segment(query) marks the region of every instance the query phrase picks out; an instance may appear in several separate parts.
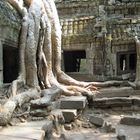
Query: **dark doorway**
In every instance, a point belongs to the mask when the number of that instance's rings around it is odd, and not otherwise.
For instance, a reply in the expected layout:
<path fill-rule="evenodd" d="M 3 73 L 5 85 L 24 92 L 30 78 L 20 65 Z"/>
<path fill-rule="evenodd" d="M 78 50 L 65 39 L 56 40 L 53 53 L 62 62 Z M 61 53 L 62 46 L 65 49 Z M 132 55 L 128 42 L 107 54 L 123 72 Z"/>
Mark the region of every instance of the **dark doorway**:
<path fill-rule="evenodd" d="M 19 65 L 19 61 L 18 61 L 19 59 L 18 48 L 13 47 L 5 45 L 3 45 L 3 82 L 6 83 L 11 83 L 14 79 L 15 81 L 18 75 L 19 66 L 17 65 Z"/>
<path fill-rule="evenodd" d="M 117 53 L 117 73 L 119 74 L 134 73 L 135 73 L 136 69 L 136 52 L 132 52 L 128 51 L 129 52 L 121 52 Z"/>
<path fill-rule="evenodd" d="M 65 72 L 79 72 L 80 70 L 81 59 L 85 59 L 86 58 L 86 54 L 85 50 L 81 50 L 79 51 L 64 51 L 64 64 Z"/>

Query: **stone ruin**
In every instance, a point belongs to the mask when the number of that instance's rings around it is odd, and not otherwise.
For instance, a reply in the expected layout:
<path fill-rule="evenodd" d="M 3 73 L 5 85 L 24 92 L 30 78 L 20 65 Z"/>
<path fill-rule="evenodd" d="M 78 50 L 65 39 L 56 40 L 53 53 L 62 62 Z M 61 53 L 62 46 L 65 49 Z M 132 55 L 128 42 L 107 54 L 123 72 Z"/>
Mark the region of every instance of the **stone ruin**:
<path fill-rule="evenodd" d="M 136 72 L 136 45 L 134 39 L 127 33 L 127 29 L 131 30 L 135 27 L 139 33 L 140 27 L 140 4 L 139 0 L 107 0 L 109 1 L 101 0 L 56 0 L 56 4 L 58 11 L 62 28 L 62 56 L 63 54 L 62 64 L 64 71 L 73 77 L 79 80 L 93 81 L 119 80 L 123 81 L 122 84 L 117 87 L 113 87 L 98 89 L 99 94 L 95 97 L 90 99 L 81 96 L 73 97 L 64 97 L 58 98 L 59 95 L 48 94 L 47 98 L 51 98 L 52 102 L 49 104 L 45 104 L 41 107 L 33 102 L 29 103 L 31 107 L 28 112 L 28 108 L 29 104 L 25 104 L 23 108 L 26 110 L 22 115 L 18 109 L 18 113 L 14 113 L 13 118 L 10 124 L 13 128 L 0 128 L 0 139 L 9 139 L 8 135 L 14 140 L 22 138 L 25 139 L 46 139 L 57 140 L 55 139 L 70 140 L 118 140 L 139 140 L 140 138 L 140 89 L 135 90 L 128 85 L 128 81 L 134 81 Z M 9 5 L 5 5 L 2 0 L 0 0 L 0 7 L 1 10 L 0 15 L 0 87 L 7 87 L 11 82 L 17 78 L 18 70 L 18 35 L 20 31 L 20 26 L 21 20 L 19 16 Z M 5 97 L 2 93 L 0 97 L 2 103 Z M 56 121 L 52 121 L 52 117 L 56 116 L 58 116 Z M 21 128 L 24 128 L 28 131 L 24 134 Z M 25 122 L 23 124 L 16 125 L 21 122 Z M 25 121 L 29 119 L 29 123 Z M 55 131 L 56 135 L 52 135 Z M 41 92 L 44 94 L 45 90 Z"/>

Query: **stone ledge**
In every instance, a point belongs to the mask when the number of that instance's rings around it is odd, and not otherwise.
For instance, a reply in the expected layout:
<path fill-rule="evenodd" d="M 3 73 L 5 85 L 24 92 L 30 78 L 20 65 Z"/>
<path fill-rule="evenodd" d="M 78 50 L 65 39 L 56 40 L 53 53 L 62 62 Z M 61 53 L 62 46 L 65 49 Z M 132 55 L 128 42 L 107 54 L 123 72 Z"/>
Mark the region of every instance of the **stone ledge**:
<path fill-rule="evenodd" d="M 87 101 L 86 97 L 82 96 L 72 96 L 70 97 L 66 97 L 60 100 L 60 109 L 84 109 L 87 103 Z"/>

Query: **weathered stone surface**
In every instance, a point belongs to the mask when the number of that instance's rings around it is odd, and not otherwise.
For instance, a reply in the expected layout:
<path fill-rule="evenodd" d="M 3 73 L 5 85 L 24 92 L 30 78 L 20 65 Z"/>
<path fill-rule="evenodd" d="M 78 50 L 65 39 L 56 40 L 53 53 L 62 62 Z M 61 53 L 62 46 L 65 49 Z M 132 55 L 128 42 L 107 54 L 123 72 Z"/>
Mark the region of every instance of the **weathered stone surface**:
<path fill-rule="evenodd" d="M 115 128 L 112 124 L 111 122 L 105 122 L 103 127 L 104 131 L 104 132 L 108 133 L 113 132 L 114 133 L 115 132 Z"/>
<path fill-rule="evenodd" d="M 121 124 L 127 125 L 131 125 L 140 126 L 140 117 L 134 116 L 123 116 L 125 117 L 121 118 L 120 123 Z"/>
<path fill-rule="evenodd" d="M 86 97 L 80 96 L 72 96 L 70 97 L 66 97 L 62 99 L 61 98 L 60 108 L 63 109 L 84 109 L 86 105 L 87 101 Z"/>
<path fill-rule="evenodd" d="M 122 87 L 120 88 L 116 87 L 112 87 L 114 88 L 109 88 L 101 89 L 99 90 L 100 94 L 97 94 L 96 97 L 97 98 L 112 97 L 117 97 L 115 96 L 120 97 L 127 97 L 134 94 L 134 89 L 133 91 L 132 87 Z"/>
<path fill-rule="evenodd" d="M 98 133 L 93 130 L 90 131 L 86 132 L 88 131 L 84 131 L 80 132 L 82 131 L 78 131 L 72 132 L 74 131 L 67 133 L 65 133 L 65 140 L 118 140 L 114 137 L 116 136 L 113 134 Z"/>
<path fill-rule="evenodd" d="M 69 123 L 75 120 L 75 119 L 77 115 L 77 110 L 71 109 L 67 110 L 69 109 L 62 109 L 62 113 L 64 117 L 65 121 L 65 123 Z"/>
<path fill-rule="evenodd" d="M 54 110 L 50 113 L 54 116 L 58 116 L 58 119 L 62 119 L 60 118 L 64 119 L 65 124 L 66 123 L 69 123 L 73 121 L 74 121 L 77 116 L 77 110 L 75 109 L 56 109 Z"/>
<path fill-rule="evenodd" d="M 0 135 L 0 140 L 43 140 L 45 137 L 45 133 L 42 129 L 41 131 L 42 124 L 43 126 L 44 121 L 39 121 L 37 122 L 29 122 L 18 125 L 19 126 L 6 127 L 2 129 L 1 128 Z"/>
<path fill-rule="evenodd" d="M 132 101 L 134 106 L 140 106 L 140 98 L 136 97 L 137 98 L 133 98 Z"/>
<path fill-rule="evenodd" d="M 126 136 L 122 135 L 118 135 L 117 138 L 119 140 L 126 140 Z"/>
<path fill-rule="evenodd" d="M 108 98 L 94 99 L 92 105 L 94 106 L 92 107 L 99 108 L 105 108 L 116 107 L 120 107 L 127 106 L 127 107 L 132 105 L 132 99 L 124 97 L 115 97 L 113 98 Z"/>
<path fill-rule="evenodd" d="M 92 115 L 92 117 L 91 115 L 89 121 L 93 124 L 97 126 L 102 127 L 104 124 L 104 119 L 102 117 L 98 116 L 96 116 Z"/>
<path fill-rule="evenodd" d="M 72 125 L 70 124 L 65 124 L 64 127 L 66 130 L 71 130 L 72 129 Z"/>
<path fill-rule="evenodd" d="M 118 136 L 122 137 L 122 140 L 139 140 L 140 138 L 140 126 L 136 126 L 124 125 L 120 125 L 122 124 L 116 126 L 116 132 Z M 123 139 L 124 138 L 126 139 Z"/>

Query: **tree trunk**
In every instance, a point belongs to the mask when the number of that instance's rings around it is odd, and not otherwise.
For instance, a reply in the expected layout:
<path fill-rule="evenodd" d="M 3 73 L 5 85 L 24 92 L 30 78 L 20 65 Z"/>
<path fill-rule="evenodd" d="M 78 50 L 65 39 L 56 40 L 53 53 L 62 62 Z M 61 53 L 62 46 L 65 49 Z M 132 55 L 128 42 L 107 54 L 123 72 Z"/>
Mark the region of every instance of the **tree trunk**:
<path fill-rule="evenodd" d="M 137 58 L 136 69 L 136 77 L 135 81 L 136 87 L 140 87 L 140 41 L 137 36 L 135 37 L 136 45 Z"/>

